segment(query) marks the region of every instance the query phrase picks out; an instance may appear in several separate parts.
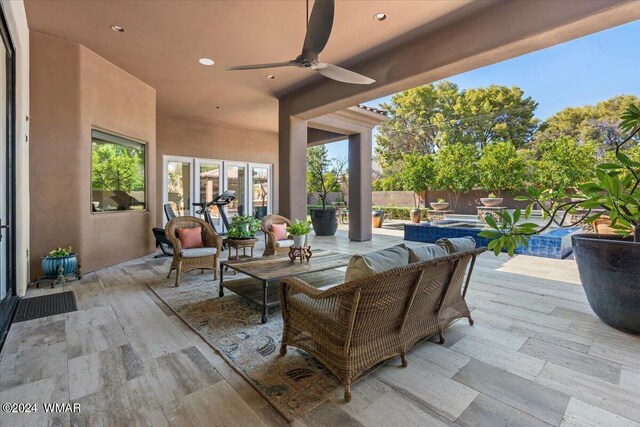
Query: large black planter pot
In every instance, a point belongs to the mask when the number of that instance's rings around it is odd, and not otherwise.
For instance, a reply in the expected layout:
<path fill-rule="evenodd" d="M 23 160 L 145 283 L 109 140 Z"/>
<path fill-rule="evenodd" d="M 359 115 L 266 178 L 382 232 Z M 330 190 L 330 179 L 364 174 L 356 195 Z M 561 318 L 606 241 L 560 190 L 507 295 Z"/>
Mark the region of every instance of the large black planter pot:
<path fill-rule="evenodd" d="M 634 243 L 631 239 L 613 235 L 580 234 L 572 236 L 572 243 L 581 281 L 591 308 L 603 322 L 619 330 L 638 335 L 640 334 L 640 243 Z"/>
<path fill-rule="evenodd" d="M 335 209 L 331 208 L 327 209 L 321 209 L 313 208 L 310 210 L 311 220 L 315 234 L 319 236 L 332 236 L 337 232 L 338 222 Z"/>

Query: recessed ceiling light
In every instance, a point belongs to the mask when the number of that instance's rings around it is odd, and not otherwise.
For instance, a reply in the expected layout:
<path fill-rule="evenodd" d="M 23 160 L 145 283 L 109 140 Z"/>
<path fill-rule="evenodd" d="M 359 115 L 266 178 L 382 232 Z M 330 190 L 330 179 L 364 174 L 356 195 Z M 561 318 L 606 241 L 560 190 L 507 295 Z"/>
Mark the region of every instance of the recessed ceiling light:
<path fill-rule="evenodd" d="M 378 21 L 383 21 L 387 19 L 387 15 L 384 13 L 378 13 L 374 15 L 374 19 Z"/>
<path fill-rule="evenodd" d="M 210 66 L 214 65 L 215 61 L 209 58 L 200 58 L 199 61 L 199 63 L 203 65 Z"/>
<path fill-rule="evenodd" d="M 271 80 L 275 79 L 275 75 L 269 74 L 265 76 L 267 77 L 266 78 Z"/>
<path fill-rule="evenodd" d="M 124 27 L 116 25 L 111 25 L 110 28 L 114 31 L 122 33 L 126 31 Z"/>

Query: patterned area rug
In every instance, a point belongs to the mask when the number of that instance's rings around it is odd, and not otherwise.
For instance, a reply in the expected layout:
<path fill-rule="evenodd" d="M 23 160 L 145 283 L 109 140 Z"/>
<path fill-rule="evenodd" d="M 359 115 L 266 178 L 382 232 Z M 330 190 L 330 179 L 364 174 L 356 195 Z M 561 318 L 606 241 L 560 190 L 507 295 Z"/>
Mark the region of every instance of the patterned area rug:
<path fill-rule="evenodd" d="M 173 278 L 150 284 L 152 291 L 163 301 L 230 364 L 237 371 L 255 387 L 286 420 L 292 421 L 310 411 L 343 390 L 335 376 L 306 352 L 290 347 L 285 357 L 279 357 L 282 328 L 282 320 L 279 307 L 270 307 L 268 324 L 262 324 L 260 307 L 226 289 L 224 298 L 218 298 L 218 282 L 213 280 L 209 274 L 191 274 L 182 275 L 180 287 L 175 288 Z M 339 283 L 345 273 L 338 270 L 304 276 L 306 281 L 313 284 Z"/>

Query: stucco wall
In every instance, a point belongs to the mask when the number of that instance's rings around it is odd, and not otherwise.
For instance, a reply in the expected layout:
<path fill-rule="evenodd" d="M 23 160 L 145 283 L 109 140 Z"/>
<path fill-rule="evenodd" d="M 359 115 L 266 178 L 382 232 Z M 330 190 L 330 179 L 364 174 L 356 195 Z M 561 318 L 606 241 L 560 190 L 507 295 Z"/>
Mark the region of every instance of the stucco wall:
<path fill-rule="evenodd" d="M 154 248 L 150 231 L 154 221 L 156 201 L 155 180 L 155 127 L 156 93 L 154 89 L 82 46 L 56 38 L 32 32 L 31 37 L 31 98 L 30 196 L 31 200 L 31 276 L 40 274 L 39 258 L 54 246 L 71 246 L 79 252 L 84 271 L 90 271 L 153 252 Z M 144 142 L 147 147 L 147 195 L 148 211 L 93 214 L 90 209 L 91 149 L 91 131 L 93 127 Z"/>
<path fill-rule="evenodd" d="M 212 159 L 273 164 L 273 210 L 277 212 L 278 200 L 277 195 L 278 181 L 278 137 L 276 133 L 264 132 L 226 125 L 185 118 L 167 114 L 157 113 L 157 128 L 156 163 L 158 167 L 158 172 L 156 178 L 157 200 L 156 209 L 156 224 L 161 226 L 163 222 L 162 203 L 162 181 L 163 177 L 162 164 L 163 155 L 168 155 Z M 305 199 L 306 194 L 299 195 Z"/>

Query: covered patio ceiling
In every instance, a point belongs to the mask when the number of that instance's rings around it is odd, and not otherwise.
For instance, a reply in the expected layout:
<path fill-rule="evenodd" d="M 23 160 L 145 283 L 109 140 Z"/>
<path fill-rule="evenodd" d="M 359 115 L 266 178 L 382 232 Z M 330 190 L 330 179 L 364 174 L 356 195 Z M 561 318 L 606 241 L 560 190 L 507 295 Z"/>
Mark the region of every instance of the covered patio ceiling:
<path fill-rule="evenodd" d="M 281 61 L 295 58 L 300 52 L 305 32 L 305 2 L 288 0 L 206 1 L 121 1 L 25 0 L 29 29 L 82 44 L 156 89 L 158 111 L 210 121 L 215 121 L 276 132 L 278 128 L 278 97 L 293 90 L 325 79 L 310 70 L 290 68 L 237 72 L 224 71 L 224 66 Z M 494 0 L 377 1 L 373 2 L 337 0 L 332 36 L 321 56 L 322 61 L 348 66 L 371 58 L 383 52 L 398 48 L 412 39 L 438 30 L 454 22 L 495 4 Z M 197 60 L 203 56 L 215 60 L 215 65 L 210 67 L 200 65 Z M 381 22 L 375 20 L 374 15 L 381 12 L 387 14 L 387 19 Z M 113 32 L 110 25 L 119 25 L 127 30 L 123 33 Z M 266 79 L 266 74 L 274 74 L 276 79 Z"/>

